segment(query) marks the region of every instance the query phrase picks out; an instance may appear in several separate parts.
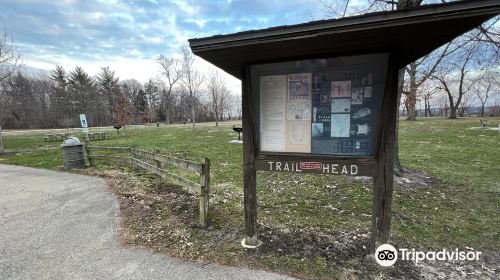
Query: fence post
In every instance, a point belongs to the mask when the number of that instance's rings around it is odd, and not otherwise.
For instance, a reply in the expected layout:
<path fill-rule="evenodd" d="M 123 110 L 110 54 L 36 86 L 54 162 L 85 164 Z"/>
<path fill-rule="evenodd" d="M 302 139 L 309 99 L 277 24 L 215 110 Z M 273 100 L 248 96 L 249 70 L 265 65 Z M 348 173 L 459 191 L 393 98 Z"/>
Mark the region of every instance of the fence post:
<path fill-rule="evenodd" d="M 207 157 L 206 159 L 205 157 L 203 167 L 202 169 L 201 180 L 200 184 L 202 185 L 200 193 L 200 224 L 205 228 L 208 224 L 209 199 L 209 194 L 210 172 L 210 161 Z"/>
<path fill-rule="evenodd" d="M 132 171 L 135 171 L 135 165 L 134 158 L 136 158 L 135 148 L 133 147 L 130 148 L 131 156 L 131 163 Z"/>
<path fill-rule="evenodd" d="M 3 141 L 2 136 L 2 129 L 0 126 L 0 154 L 4 153 Z"/>
<path fill-rule="evenodd" d="M 91 149 L 87 144 L 86 146 L 87 158 L 90 166 L 94 166 L 94 161 L 92 157 L 92 154 Z"/>
<path fill-rule="evenodd" d="M 159 188 L 161 184 L 161 176 L 158 174 L 155 175 L 156 183 L 156 187 Z M 162 165 L 160 161 L 155 159 L 156 165 L 157 168 L 160 169 L 162 168 Z M 160 153 L 160 150 L 158 149 L 154 149 L 154 153 L 157 155 L 161 154 Z"/>

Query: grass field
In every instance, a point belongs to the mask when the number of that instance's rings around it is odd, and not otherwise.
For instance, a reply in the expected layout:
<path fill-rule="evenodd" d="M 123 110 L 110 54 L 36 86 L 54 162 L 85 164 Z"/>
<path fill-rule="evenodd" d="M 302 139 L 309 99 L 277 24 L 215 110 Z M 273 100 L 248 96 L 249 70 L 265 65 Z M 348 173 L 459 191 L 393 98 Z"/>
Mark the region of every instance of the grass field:
<path fill-rule="evenodd" d="M 402 264 L 392 269 L 383 270 L 367 262 L 372 201 L 371 180 L 319 175 L 258 172 L 259 235 L 265 244 L 256 252 L 245 250 L 238 244 L 243 236 L 242 146 L 226 143 L 238 136 L 230 129 L 234 122 L 227 122 L 216 128 L 213 124 L 199 124 L 194 134 L 189 125 L 127 128 L 124 138 L 110 131 L 111 139 L 93 143 L 108 146 L 135 146 L 148 149 L 159 148 L 162 153 L 195 160 L 202 157 L 211 158 L 211 227 L 207 230 L 196 227 L 196 197 L 180 192 L 168 185 L 160 189 L 155 188 L 150 176 L 138 174 L 127 176 L 129 168 L 121 167 L 118 172 L 110 171 L 116 167 L 102 164 L 85 172 L 107 176 L 120 199 L 129 242 L 180 257 L 236 265 L 245 265 L 283 272 L 306 278 L 397 277 L 416 278 L 428 273 L 459 273 L 442 267 L 433 272 L 429 272 L 411 264 Z M 411 248 L 436 249 L 474 248 L 483 252 L 485 261 L 468 268 L 473 273 L 498 273 L 500 245 L 500 136 L 498 131 L 470 129 L 479 126 L 479 119 L 448 120 L 431 118 L 414 122 L 400 121 L 400 154 L 403 166 L 431 177 L 422 184 L 414 184 L 411 178 L 396 185 L 394 193 L 391 243 Z M 43 140 L 43 132 L 6 134 L 3 138 L 6 151 L 31 149 L 52 148 L 35 152 L 21 152 L 0 157 L 0 162 L 52 169 L 62 166 L 60 143 L 48 143 Z M 498 126 L 500 119 L 490 118 L 490 126 Z"/>

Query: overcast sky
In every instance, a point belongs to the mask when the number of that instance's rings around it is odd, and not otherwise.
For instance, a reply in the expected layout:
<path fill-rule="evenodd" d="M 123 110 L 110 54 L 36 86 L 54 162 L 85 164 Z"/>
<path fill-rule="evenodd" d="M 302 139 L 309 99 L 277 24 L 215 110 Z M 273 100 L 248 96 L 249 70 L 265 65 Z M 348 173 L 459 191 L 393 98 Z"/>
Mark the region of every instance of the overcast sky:
<path fill-rule="evenodd" d="M 171 0 L 146 0 L 140 1 L 120 0 L 1 0 L 0 9 L 0 28 L 4 27 L 13 38 L 25 65 L 43 69 L 54 69 L 56 64 L 71 70 L 78 65 L 95 75 L 101 67 L 107 66 L 116 71 L 121 79 L 134 78 L 142 82 L 158 74 L 158 67 L 153 60 L 159 55 L 172 55 L 189 39 L 248 30 L 300 23 L 324 18 L 324 14 L 318 0 L 215 0 L 193 1 Z"/>

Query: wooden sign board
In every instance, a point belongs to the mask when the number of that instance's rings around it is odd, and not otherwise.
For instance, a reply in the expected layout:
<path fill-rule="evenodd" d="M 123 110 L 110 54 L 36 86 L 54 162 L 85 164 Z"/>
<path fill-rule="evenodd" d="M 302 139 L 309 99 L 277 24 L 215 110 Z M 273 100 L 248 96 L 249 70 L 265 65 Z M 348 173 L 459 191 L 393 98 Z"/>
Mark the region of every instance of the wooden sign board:
<path fill-rule="evenodd" d="M 456 37 L 480 25 L 500 13 L 500 3 L 496 0 L 467 0 L 438 5 L 427 5 L 419 8 L 307 23 L 189 40 L 193 52 L 242 81 L 243 170 L 245 220 L 245 237 L 241 244 L 247 247 L 257 246 L 261 243 L 257 238 L 257 213 L 256 170 L 277 172 L 295 172 L 374 177 L 373 196 L 372 245 L 386 243 L 389 237 L 393 186 L 393 160 L 395 149 L 395 136 L 398 107 L 398 70 Z"/>

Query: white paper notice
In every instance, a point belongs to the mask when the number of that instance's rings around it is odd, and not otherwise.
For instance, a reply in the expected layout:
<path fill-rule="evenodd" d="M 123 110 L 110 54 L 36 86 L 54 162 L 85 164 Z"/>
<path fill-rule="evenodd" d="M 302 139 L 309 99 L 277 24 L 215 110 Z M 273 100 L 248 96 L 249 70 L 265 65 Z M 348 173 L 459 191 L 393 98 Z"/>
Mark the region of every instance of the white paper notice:
<path fill-rule="evenodd" d="M 332 114 L 331 117 L 331 137 L 349 137 L 350 125 L 350 115 L 348 114 Z"/>
<path fill-rule="evenodd" d="M 290 123 L 290 130 L 288 140 L 289 138 L 289 144 L 296 145 L 308 145 L 310 142 L 310 122 L 308 121 L 293 121 L 291 122 Z"/>
<path fill-rule="evenodd" d="M 278 76 L 264 76 L 260 78 L 260 145 L 261 151 L 266 151 L 283 152 L 285 148 L 285 111 L 286 93 L 287 75 L 280 75 Z"/>
<path fill-rule="evenodd" d="M 311 102 L 305 101 L 289 101 L 287 104 L 287 119 L 290 120 L 310 120 L 311 118 Z"/>

